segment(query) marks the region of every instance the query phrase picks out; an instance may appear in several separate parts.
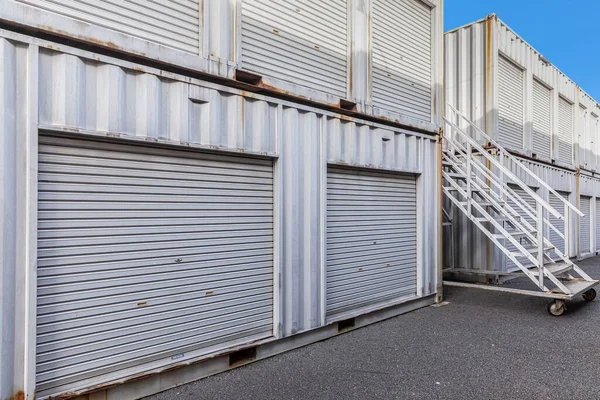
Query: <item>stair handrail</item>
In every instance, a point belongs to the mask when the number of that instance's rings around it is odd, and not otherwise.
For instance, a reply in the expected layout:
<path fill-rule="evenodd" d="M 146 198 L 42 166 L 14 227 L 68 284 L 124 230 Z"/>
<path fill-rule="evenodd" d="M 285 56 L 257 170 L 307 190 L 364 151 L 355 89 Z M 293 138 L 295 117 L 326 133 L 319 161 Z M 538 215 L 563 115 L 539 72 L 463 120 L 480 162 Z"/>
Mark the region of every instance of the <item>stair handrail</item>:
<path fill-rule="evenodd" d="M 545 208 L 558 219 L 564 219 L 563 215 L 543 199 L 521 180 L 495 158 L 488 153 L 480 144 L 469 135 L 462 131 L 463 130 L 445 117 L 444 118 L 445 122 L 451 126 L 456 131 L 472 146 L 482 155 L 498 168 L 519 186 L 529 195 Z M 515 159 L 518 164 L 521 165 L 519 161 Z"/>
<path fill-rule="evenodd" d="M 450 104 L 447 104 L 450 110 L 457 115 L 471 126 L 492 145 L 501 153 L 517 165 L 540 184 L 580 216 L 582 217 L 586 214 L 583 213 L 569 201 L 560 195 L 548 184 L 529 169 L 524 166 L 519 160 L 507 151 L 480 128 L 472 122 L 472 121 Z M 470 135 L 465 134 L 460 128 L 451 122 L 444 116 L 444 120 L 448 123 L 452 125 L 464 135 L 471 139 Z M 548 204 L 540 197 L 541 201 L 545 208 L 551 211 L 557 211 Z M 528 188 L 534 194 L 533 198 L 539 197 L 538 195 L 533 192 L 524 184 L 526 192 Z M 511 177 L 512 181 L 520 182 L 520 179 L 515 179 Z M 553 212 L 553 213 L 557 218 L 562 219 L 562 213 L 560 217 Z"/>

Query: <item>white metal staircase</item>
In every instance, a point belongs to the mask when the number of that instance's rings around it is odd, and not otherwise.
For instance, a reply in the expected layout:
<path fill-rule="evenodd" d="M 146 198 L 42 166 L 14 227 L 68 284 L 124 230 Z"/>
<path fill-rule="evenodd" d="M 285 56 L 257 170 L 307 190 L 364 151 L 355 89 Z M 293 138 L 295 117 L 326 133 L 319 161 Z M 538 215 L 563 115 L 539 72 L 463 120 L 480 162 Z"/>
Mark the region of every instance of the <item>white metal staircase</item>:
<path fill-rule="evenodd" d="M 480 274 L 526 276 L 535 284 L 535 290 L 510 288 L 498 286 L 445 280 L 444 285 L 472 287 L 552 298 L 554 300 L 549 306 L 550 314 L 562 315 L 566 309 L 564 300 L 570 300 L 577 295 L 583 293 L 586 300 L 594 300 L 596 293 L 593 288 L 598 282 L 590 277 L 568 258 L 571 239 L 571 221 L 574 214 L 584 215 L 578 209 L 519 161 L 466 117 L 449 104 L 443 139 L 443 191 L 447 199 L 490 239 L 516 266 L 516 271 L 488 271 L 454 268 L 450 272 Z M 565 206 L 561 211 L 555 209 L 505 166 L 504 160 L 509 160 L 524 174 L 548 191 L 550 196 L 557 196 Z M 558 249 L 543 233 L 552 231 L 564 241 L 564 247 Z M 534 207 L 514 190 L 508 183 L 517 186 L 536 202 Z M 550 216 L 565 222 L 561 231 L 552 222 Z"/>

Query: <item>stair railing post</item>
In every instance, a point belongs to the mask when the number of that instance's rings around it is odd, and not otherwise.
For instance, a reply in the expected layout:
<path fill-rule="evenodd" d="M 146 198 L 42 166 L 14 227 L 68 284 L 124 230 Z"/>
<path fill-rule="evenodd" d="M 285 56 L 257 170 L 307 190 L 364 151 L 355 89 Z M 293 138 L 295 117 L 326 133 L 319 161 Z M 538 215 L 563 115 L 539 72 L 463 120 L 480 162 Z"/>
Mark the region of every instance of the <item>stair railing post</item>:
<path fill-rule="evenodd" d="M 570 211 L 569 207 L 565 203 L 564 208 L 564 233 L 563 231 L 564 237 L 564 257 L 569 258 L 570 249 L 570 245 L 571 237 L 570 239 L 571 224 Z"/>
<path fill-rule="evenodd" d="M 467 143 L 467 163 L 466 167 L 467 171 L 467 181 L 466 179 L 467 187 L 467 210 L 470 217 L 472 214 L 472 187 L 471 183 L 472 175 L 472 145 L 469 143 Z"/>
<path fill-rule="evenodd" d="M 544 235 L 543 230 L 544 226 L 543 215 L 543 207 L 540 202 L 536 201 L 536 213 L 537 221 L 536 225 L 537 231 L 537 255 L 539 278 L 539 287 L 542 288 L 544 287 L 544 276 L 543 272 L 544 266 Z"/>

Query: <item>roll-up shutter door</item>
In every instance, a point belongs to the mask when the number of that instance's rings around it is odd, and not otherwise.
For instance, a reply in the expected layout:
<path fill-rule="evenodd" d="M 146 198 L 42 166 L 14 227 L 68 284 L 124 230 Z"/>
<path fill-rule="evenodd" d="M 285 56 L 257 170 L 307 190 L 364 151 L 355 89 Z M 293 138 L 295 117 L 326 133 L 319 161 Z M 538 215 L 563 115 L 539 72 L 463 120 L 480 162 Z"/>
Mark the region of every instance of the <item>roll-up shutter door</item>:
<path fill-rule="evenodd" d="M 347 0 L 242 0 L 242 68 L 258 74 L 329 93 L 342 98 L 346 98 L 347 64 Z"/>
<path fill-rule="evenodd" d="M 551 138 L 552 134 L 551 109 L 551 90 L 535 79 L 533 85 L 533 152 L 539 156 L 547 159 L 551 159 Z"/>
<path fill-rule="evenodd" d="M 591 223 L 591 197 L 585 196 L 580 196 L 580 211 L 586 215 L 580 218 L 579 236 L 580 238 L 580 254 L 587 254 L 591 252 L 591 243 L 590 239 Z"/>
<path fill-rule="evenodd" d="M 432 91 L 431 82 L 432 71 L 431 44 L 432 33 L 431 28 L 431 8 L 418 0 L 374 0 L 372 6 L 373 78 L 372 89 L 373 104 L 378 107 L 398 112 L 405 115 L 427 121 L 431 121 L 431 95 Z"/>
<path fill-rule="evenodd" d="M 573 105 L 560 97 L 559 102 L 559 161 L 563 163 L 571 165 L 573 161 Z"/>
<path fill-rule="evenodd" d="M 37 397 L 61 393 L 75 388 L 88 387 L 161 366 L 272 336 L 273 320 L 273 180 L 271 161 L 110 143 L 41 137 L 39 151 L 38 290 L 37 305 Z"/>
<path fill-rule="evenodd" d="M 499 140 L 500 144 L 514 150 L 523 150 L 523 137 L 524 127 L 523 123 L 524 109 L 524 100 L 523 71 L 503 56 L 499 56 L 498 78 L 499 124 Z"/>
<path fill-rule="evenodd" d="M 559 236 L 557 232 L 552 229 L 548 227 L 548 238 L 553 245 L 562 253 L 564 252 L 564 239 Z M 554 195 L 550 194 L 549 200 L 549 204 L 559 212 L 559 213 L 564 214 L 564 204 L 559 198 Z M 564 220 L 556 218 L 552 214 L 548 213 L 548 219 L 552 225 L 564 235 Z M 569 193 L 560 191 L 557 193 L 563 197 L 563 198 L 568 200 Z M 550 253 L 554 260 L 560 258 L 554 253 Z"/>
<path fill-rule="evenodd" d="M 416 181 L 414 176 L 375 173 L 329 168 L 327 178 L 327 315 L 329 319 L 356 315 L 366 308 L 416 294 L 417 248 Z"/>
<path fill-rule="evenodd" d="M 595 217 L 596 217 L 594 226 L 595 228 L 596 247 L 596 251 L 600 253 L 600 199 L 596 199 L 596 206 Z"/>
<path fill-rule="evenodd" d="M 119 32 L 193 54 L 199 54 L 200 32 L 199 34 L 200 20 L 199 0 L 172 0 L 154 1 L 132 0 L 125 1 L 119 0 L 17 0 L 39 8 L 90 23 Z"/>
<path fill-rule="evenodd" d="M 526 191 L 517 185 L 509 184 L 510 188 L 519 196 L 531 207 L 534 213 L 536 209 L 536 203 L 535 199 L 525 192 Z M 536 226 L 536 221 L 530 217 L 519 207 L 513 201 L 509 201 L 510 206 L 515 209 L 516 212 L 525 217 L 528 222 L 535 228 Z M 507 271 L 513 271 L 518 269 L 517 265 L 507 258 Z M 529 248 L 533 245 L 523 237 L 517 237 L 523 247 Z M 509 251 L 514 252 L 519 250 L 506 239 L 506 246 Z M 525 265 L 532 263 L 524 257 L 520 257 L 517 259 Z M 509 231 L 514 230 L 509 224 L 505 222 L 505 225 Z M 535 192 L 538 190 L 535 188 L 530 188 Z"/>

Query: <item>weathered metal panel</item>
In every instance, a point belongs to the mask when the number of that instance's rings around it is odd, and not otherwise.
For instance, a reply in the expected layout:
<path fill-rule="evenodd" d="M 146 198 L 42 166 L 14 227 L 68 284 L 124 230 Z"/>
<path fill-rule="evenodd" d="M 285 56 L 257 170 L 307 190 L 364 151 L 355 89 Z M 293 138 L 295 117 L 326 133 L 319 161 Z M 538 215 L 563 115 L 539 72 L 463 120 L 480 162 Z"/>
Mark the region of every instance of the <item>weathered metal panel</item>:
<path fill-rule="evenodd" d="M 142 371 L 273 336 L 273 161 L 159 149 L 124 144 L 40 137 L 38 187 L 37 396 L 44 397 L 95 385 Z"/>
<path fill-rule="evenodd" d="M 522 70 L 502 55 L 499 59 L 498 76 L 498 113 L 499 117 L 498 138 L 498 142 L 504 146 L 513 149 L 519 149 L 523 148 L 524 134 L 524 75 Z"/>
<path fill-rule="evenodd" d="M 533 86 L 533 125 L 532 152 L 537 155 L 545 159 L 551 159 L 552 127 L 552 91 L 547 87 L 536 79 L 534 79 Z"/>
<path fill-rule="evenodd" d="M 579 219 L 579 252 L 582 257 L 592 252 L 591 243 L 591 220 L 592 222 L 591 213 L 591 205 L 592 197 L 581 195 L 579 201 L 579 208 L 585 215 Z"/>
<path fill-rule="evenodd" d="M 398 1 L 382 0 L 372 0 L 372 60 L 373 82 L 372 98 L 373 106 L 397 112 L 403 115 L 426 121 L 432 119 L 432 29 L 431 25 L 432 9 L 419 0 L 402 0 Z"/>
<path fill-rule="evenodd" d="M 316 0 L 273 1 L 259 0 L 242 0 L 241 65 L 243 69 L 290 83 L 315 89 L 343 98 L 347 98 L 348 19 L 347 15 L 348 7 L 345 0 L 337 0 L 324 2 Z"/>
<path fill-rule="evenodd" d="M 377 173 L 368 171 L 330 167 L 327 172 L 327 217 L 326 262 L 326 311 L 328 320 L 351 317 L 383 303 L 402 300 L 403 298 L 416 296 L 417 272 L 417 197 L 415 176 Z"/>
<path fill-rule="evenodd" d="M 146 40 L 193 54 L 199 54 L 200 34 L 200 0 L 167 0 L 160 2 L 133 0 L 126 1 L 104 0 L 89 0 L 85 1 L 65 0 L 17 0 L 23 3 L 29 4 L 45 11 L 59 14 Z"/>
<path fill-rule="evenodd" d="M 573 165 L 574 163 L 573 153 L 574 119 L 574 105 L 568 101 L 561 97 L 559 98 L 559 127 L 558 142 L 559 140 L 558 149 L 558 161 L 567 165 Z"/>

